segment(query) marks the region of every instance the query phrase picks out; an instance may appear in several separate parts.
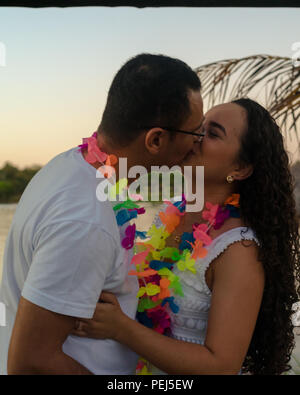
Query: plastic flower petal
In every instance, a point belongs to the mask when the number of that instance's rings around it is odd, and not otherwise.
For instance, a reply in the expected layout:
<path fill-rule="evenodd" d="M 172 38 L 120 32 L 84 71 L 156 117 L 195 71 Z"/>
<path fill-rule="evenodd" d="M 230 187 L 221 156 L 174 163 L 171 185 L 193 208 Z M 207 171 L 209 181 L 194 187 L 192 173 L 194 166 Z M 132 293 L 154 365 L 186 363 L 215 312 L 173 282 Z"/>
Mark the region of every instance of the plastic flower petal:
<path fill-rule="evenodd" d="M 166 226 L 166 230 L 168 233 L 172 233 L 178 225 L 180 222 L 180 217 L 176 214 L 169 214 L 162 212 L 159 213 L 159 218 L 160 218 L 162 223 Z"/>
<path fill-rule="evenodd" d="M 195 229 L 202 230 L 203 232 L 207 232 L 208 231 L 208 227 L 207 224 L 202 223 L 202 224 L 195 223 L 193 226 L 193 231 L 197 230 Z"/>
<path fill-rule="evenodd" d="M 179 260 L 181 255 L 180 254 L 177 248 L 173 247 L 165 247 L 160 253 L 160 257 L 172 259 L 174 261 Z"/>
<path fill-rule="evenodd" d="M 140 297 L 144 295 L 145 294 L 149 295 L 147 296 L 152 296 L 157 294 L 160 293 L 160 287 L 157 285 L 150 283 L 145 286 L 147 287 L 141 287 L 138 292 L 137 297 Z"/>
<path fill-rule="evenodd" d="M 102 165 L 104 166 L 100 166 L 97 170 L 101 172 L 102 173 L 104 177 L 109 179 L 115 175 L 115 168 L 112 166 L 106 165 Z"/>
<path fill-rule="evenodd" d="M 149 236 L 152 238 L 147 242 L 150 244 L 156 249 L 160 250 L 160 249 L 164 248 L 166 239 L 169 235 L 169 233 L 164 230 L 164 227 L 157 228 L 154 224 L 153 224 L 149 231 L 148 230 L 147 236 Z"/>
<path fill-rule="evenodd" d="M 227 205 L 226 207 L 229 211 L 231 217 L 240 218 L 240 209 L 237 207 L 231 205 Z"/>
<path fill-rule="evenodd" d="M 136 229 L 136 225 L 134 224 L 128 226 L 125 231 L 126 236 L 123 239 L 121 243 L 123 248 L 127 249 L 127 250 L 132 248 L 134 244 L 135 234 Z"/>
<path fill-rule="evenodd" d="M 109 199 L 114 201 L 116 199 L 117 195 L 121 195 L 123 191 L 127 188 L 128 182 L 129 181 L 125 178 L 121 178 L 123 179 L 118 180 L 114 185 L 110 187 L 108 195 L 109 195 Z"/>
<path fill-rule="evenodd" d="M 168 206 L 165 211 L 165 212 L 167 215 L 174 214 L 178 216 L 182 216 L 186 214 L 185 213 L 180 211 L 174 204 L 169 201 L 166 201 L 165 199 L 164 203 Z"/>
<path fill-rule="evenodd" d="M 240 194 L 233 194 L 225 201 L 224 205 L 226 206 L 227 204 L 237 207 L 239 207 L 239 204 Z"/>
<path fill-rule="evenodd" d="M 139 205 L 133 202 L 132 200 L 128 199 L 126 201 L 118 204 L 113 207 L 113 210 L 116 211 L 120 209 L 120 208 L 124 208 L 129 209 L 139 208 Z"/>
<path fill-rule="evenodd" d="M 137 231 L 136 229 L 136 237 L 138 237 L 142 239 L 146 239 L 147 238 L 146 233 L 147 232 Z"/>
<path fill-rule="evenodd" d="M 146 365 L 136 374 L 139 375 L 152 375 L 151 371 L 150 373 Z"/>
<path fill-rule="evenodd" d="M 212 241 L 212 238 L 205 232 L 198 227 L 194 230 L 193 235 L 196 240 L 200 240 L 201 241 L 206 245 L 210 245 Z"/>
<path fill-rule="evenodd" d="M 203 219 L 207 220 L 210 223 L 214 224 L 216 214 L 219 206 L 218 204 L 214 205 L 209 202 L 206 202 L 206 208 L 209 210 L 204 210 L 202 214 Z"/>
<path fill-rule="evenodd" d="M 143 312 L 147 309 L 152 309 L 150 308 L 156 307 L 158 302 L 153 302 L 151 299 L 147 298 L 143 298 L 139 300 L 137 311 L 139 312 Z"/>
<path fill-rule="evenodd" d="M 116 163 L 117 165 L 118 159 L 114 154 L 110 154 L 109 156 L 108 154 L 105 164 L 108 166 L 114 166 Z"/>
<path fill-rule="evenodd" d="M 178 208 L 181 213 L 184 212 L 185 212 L 186 204 L 186 200 L 184 194 L 182 195 L 182 199 L 181 201 L 177 201 L 173 203 L 174 206 Z"/>
<path fill-rule="evenodd" d="M 144 199 L 142 195 L 140 194 L 131 194 L 129 193 L 131 199 L 135 201 L 143 201 Z"/>
<path fill-rule="evenodd" d="M 196 240 L 194 244 L 192 244 L 193 250 L 191 257 L 191 258 L 195 260 L 198 259 L 204 258 L 207 254 L 208 253 L 207 249 L 203 247 L 203 242 L 199 240 Z"/>
<path fill-rule="evenodd" d="M 167 302 L 169 305 L 169 306 L 173 313 L 178 313 L 179 309 L 179 307 L 175 304 L 174 299 L 174 297 L 168 297 L 163 300 L 162 305 L 163 307 Z"/>
<path fill-rule="evenodd" d="M 215 220 L 214 229 L 219 229 L 223 224 L 228 217 L 229 219 L 230 213 L 230 212 L 228 208 L 227 207 L 225 208 L 219 207 L 219 208 L 216 215 Z"/>
<path fill-rule="evenodd" d="M 160 256 L 160 251 L 151 251 L 151 253 L 153 260 L 160 260 L 161 254 Z"/>
<path fill-rule="evenodd" d="M 152 269 L 159 271 L 161 269 L 165 267 L 169 269 L 171 269 L 173 265 L 173 264 L 168 262 L 156 260 L 152 260 L 149 265 Z"/>
<path fill-rule="evenodd" d="M 148 316 L 147 312 L 138 312 L 136 317 L 138 321 L 149 328 L 153 328 L 154 325 L 152 319 Z M 137 367 L 138 369 L 138 366 Z"/>
<path fill-rule="evenodd" d="M 117 213 L 116 218 L 118 226 L 122 226 L 123 225 L 127 222 L 134 218 L 137 218 L 137 213 L 136 211 L 132 211 L 130 212 L 126 209 L 122 209 Z"/>
<path fill-rule="evenodd" d="M 175 277 L 171 283 L 170 286 L 171 289 L 173 289 L 175 294 L 179 294 L 178 295 L 183 297 L 184 296 L 181 285 L 180 280 L 181 279 L 177 276 L 175 276 Z"/>
<path fill-rule="evenodd" d="M 175 275 L 173 272 L 168 269 L 168 268 L 165 267 L 161 269 L 158 272 L 158 274 L 161 276 L 165 276 L 172 282 L 176 276 Z"/>
<path fill-rule="evenodd" d="M 143 214 L 146 212 L 144 207 L 140 207 L 142 208 L 129 209 L 129 211 L 136 211 L 138 215 Z"/>
<path fill-rule="evenodd" d="M 164 333 L 165 329 L 170 328 L 171 323 L 170 321 L 170 317 L 167 311 L 162 307 L 158 305 L 157 307 L 148 310 L 147 313 L 148 317 L 150 317 L 154 326 L 154 329 L 160 333 Z"/>
<path fill-rule="evenodd" d="M 192 242 L 192 244 L 195 240 L 193 234 L 194 233 L 184 232 L 181 238 L 181 242 L 179 246 L 179 249 L 182 250 L 188 249 L 191 250 L 191 245 L 187 242 Z"/>
<path fill-rule="evenodd" d="M 171 282 L 166 278 L 164 278 L 160 280 L 160 290 L 159 299 L 164 299 L 171 296 L 170 291 L 168 288 Z"/>
<path fill-rule="evenodd" d="M 137 254 L 132 257 L 131 264 L 133 264 L 135 265 L 143 263 L 146 259 L 149 254 L 150 250 L 151 249 L 147 249 L 146 251 L 141 252 Z"/>
<path fill-rule="evenodd" d="M 185 250 L 183 255 L 182 259 L 177 262 L 177 268 L 181 271 L 189 270 L 193 273 L 195 274 L 196 273 L 196 269 L 194 268 L 195 260 L 190 258 L 191 253 L 190 252 Z"/>
<path fill-rule="evenodd" d="M 88 151 L 85 157 L 85 159 L 88 163 L 103 162 L 107 159 L 107 154 L 101 151 L 99 147 L 98 146 L 97 140 L 94 136 L 87 138 L 86 143 L 87 141 L 88 147 Z"/>
<path fill-rule="evenodd" d="M 158 271 L 151 269 L 146 269 L 146 270 L 139 272 L 133 270 L 129 271 L 128 275 L 134 275 L 140 277 L 147 277 L 152 276 L 158 273 L 156 272 Z"/>

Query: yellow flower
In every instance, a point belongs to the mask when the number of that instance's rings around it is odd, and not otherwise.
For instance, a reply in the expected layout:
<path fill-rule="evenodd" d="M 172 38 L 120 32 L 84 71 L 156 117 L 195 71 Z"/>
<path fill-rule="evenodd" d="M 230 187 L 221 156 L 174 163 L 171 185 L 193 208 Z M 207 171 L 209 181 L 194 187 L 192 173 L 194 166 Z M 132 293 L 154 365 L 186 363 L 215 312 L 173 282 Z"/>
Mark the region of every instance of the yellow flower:
<path fill-rule="evenodd" d="M 181 259 L 177 262 L 177 266 L 180 271 L 190 270 L 193 274 L 196 274 L 196 269 L 194 268 L 195 260 L 191 258 L 190 259 L 191 254 L 189 251 L 188 252 L 184 252 L 183 257 L 183 259 Z"/>
<path fill-rule="evenodd" d="M 147 287 L 141 287 L 138 292 L 137 294 L 137 298 L 139 298 L 145 294 L 145 293 L 149 296 L 153 296 L 159 293 L 160 293 L 160 287 L 157 285 L 150 283 L 149 283 L 145 286 Z"/>
<path fill-rule="evenodd" d="M 139 375 L 152 375 L 152 373 L 148 371 L 148 369 L 146 365 L 141 369 L 141 371 L 136 374 Z"/>
<path fill-rule="evenodd" d="M 164 230 L 164 227 L 157 228 L 154 224 L 153 224 L 146 235 L 152 238 L 146 243 L 151 245 L 155 248 L 154 249 L 160 250 L 164 248 L 165 246 L 165 241 L 166 239 L 169 235 L 169 233 Z"/>

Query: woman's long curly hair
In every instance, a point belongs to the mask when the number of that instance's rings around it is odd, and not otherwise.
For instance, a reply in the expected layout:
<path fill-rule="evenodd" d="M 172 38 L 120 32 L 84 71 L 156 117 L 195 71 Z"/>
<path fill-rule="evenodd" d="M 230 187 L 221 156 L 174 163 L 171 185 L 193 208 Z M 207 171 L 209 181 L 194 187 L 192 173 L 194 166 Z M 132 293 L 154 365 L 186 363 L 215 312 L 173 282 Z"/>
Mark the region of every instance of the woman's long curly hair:
<path fill-rule="evenodd" d="M 283 138 L 278 126 L 267 110 L 257 103 L 247 98 L 232 101 L 243 108 L 247 114 L 248 124 L 247 129 L 242 137 L 239 155 L 240 162 L 246 164 L 253 164 L 253 174 L 245 180 L 239 182 L 238 187 L 240 198 L 241 215 L 246 225 L 254 230 L 260 245 L 258 259 L 262 262 L 265 273 L 265 287 L 261 306 L 253 336 L 243 366 L 243 372 L 262 375 L 268 374 L 273 375 L 281 374 L 290 369 L 289 363 L 292 351 L 295 345 L 292 320 L 293 304 L 300 300 L 300 259 L 298 226 L 293 189 L 293 181 L 289 166 L 289 159 L 284 147 Z"/>

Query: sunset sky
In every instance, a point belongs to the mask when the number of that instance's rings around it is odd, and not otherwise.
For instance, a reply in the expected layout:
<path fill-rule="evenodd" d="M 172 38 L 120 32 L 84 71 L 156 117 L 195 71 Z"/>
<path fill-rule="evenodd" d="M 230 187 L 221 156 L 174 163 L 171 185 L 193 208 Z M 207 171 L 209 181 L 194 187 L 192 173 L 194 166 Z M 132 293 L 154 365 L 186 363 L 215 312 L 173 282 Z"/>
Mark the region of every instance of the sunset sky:
<path fill-rule="evenodd" d="M 141 52 L 160 53 L 179 58 L 194 67 L 218 60 L 260 54 L 266 54 L 292 57 L 292 43 L 300 41 L 300 9 L 278 8 L 154 8 L 138 9 L 126 7 L 114 8 L 99 7 L 51 8 L 40 9 L 0 7 L 0 48 L 6 48 L 5 65 L 0 65 L 0 166 L 9 161 L 21 167 L 34 164 L 44 165 L 55 155 L 81 143 L 81 138 L 92 134 L 100 122 L 110 84 L 116 72 L 131 57 Z M 286 148 L 297 158 L 297 141 L 288 139 Z"/>

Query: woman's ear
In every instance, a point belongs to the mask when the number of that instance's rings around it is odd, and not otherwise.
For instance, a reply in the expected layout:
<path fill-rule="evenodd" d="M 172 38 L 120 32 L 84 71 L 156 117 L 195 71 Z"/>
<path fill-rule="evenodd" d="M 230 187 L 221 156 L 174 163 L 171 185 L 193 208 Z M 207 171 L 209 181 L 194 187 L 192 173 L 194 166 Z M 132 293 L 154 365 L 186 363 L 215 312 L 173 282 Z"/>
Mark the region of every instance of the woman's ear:
<path fill-rule="evenodd" d="M 235 170 L 232 174 L 235 180 L 240 180 L 238 181 L 244 180 L 251 176 L 253 172 L 253 166 L 251 165 L 243 165 L 239 167 L 241 168 Z"/>
<path fill-rule="evenodd" d="M 156 155 L 160 154 L 165 147 L 168 142 L 167 141 L 167 137 L 168 133 L 164 130 L 160 128 L 152 128 L 146 133 L 145 138 L 145 147 L 148 152 L 152 155 Z"/>

